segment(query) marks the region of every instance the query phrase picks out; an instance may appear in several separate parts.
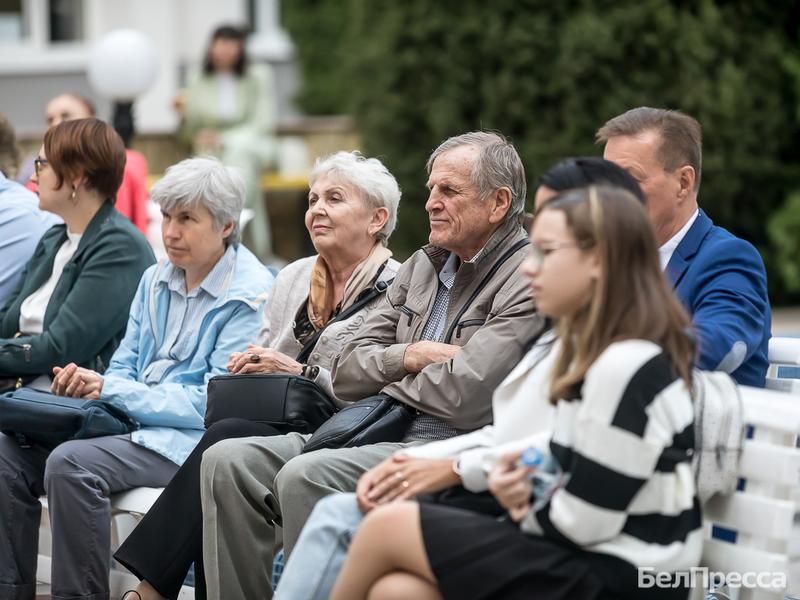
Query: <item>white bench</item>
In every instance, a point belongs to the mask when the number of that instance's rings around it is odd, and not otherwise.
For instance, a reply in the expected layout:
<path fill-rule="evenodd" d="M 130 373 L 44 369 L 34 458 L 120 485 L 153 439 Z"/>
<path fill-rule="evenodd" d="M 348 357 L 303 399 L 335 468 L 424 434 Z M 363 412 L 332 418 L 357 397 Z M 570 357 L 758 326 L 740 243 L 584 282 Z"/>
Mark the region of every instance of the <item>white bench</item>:
<path fill-rule="evenodd" d="M 769 361 L 770 365 L 767 373 L 766 388 L 795 393 L 800 393 L 800 379 L 794 378 L 779 378 L 778 373 L 781 367 L 789 367 L 800 368 L 800 338 L 780 337 L 772 337 L 769 343 Z"/>
<path fill-rule="evenodd" d="M 748 573 L 785 574 L 786 588 L 776 588 L 771 585 L 777 581 L 773 576 L 765 576 L 761 583 L 768 583 L 757 588 L 740 588 L 739 600 L 783 599 L 787 594 L 800 595 L 798 572 L 800 553 L 795 496 L 800 486 L 800 449 L 796 448 L 800 425 L 800 396 L 775 391 L 741 386 L 745 422 L 754 427 L 754 436 L 745 443 L 740 465 L 740 474 L 746 481 L 745 489 L 723 497 L 715 497 L 704 506 L 704 519 L 708 536 L 704 546 L 702 563 L 711 571 L 725 573 Z M 711 538 L 710 531 L 712 523 L 737 531 L 736 544 Z"/>

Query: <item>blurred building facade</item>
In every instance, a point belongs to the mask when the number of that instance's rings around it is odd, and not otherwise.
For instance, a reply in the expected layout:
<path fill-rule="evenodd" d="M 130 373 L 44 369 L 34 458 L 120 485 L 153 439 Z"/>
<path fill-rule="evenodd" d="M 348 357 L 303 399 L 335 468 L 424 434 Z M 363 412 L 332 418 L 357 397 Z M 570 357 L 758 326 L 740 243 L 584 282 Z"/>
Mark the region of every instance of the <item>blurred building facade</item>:
<path fill-rule="evenodd" d="M 298 83 L 293 45 L 280 24 L 280 0 L 135 0 L 8 0 L 0 4 L 0 109 L 14 125 L 20 137 L 38 137 L 44 132 L 44 108 L 47 100 L 59 93 L 76 92 L 93 100 L 101 118 L 110 118 L 111 101 L 98 95 L 90 86 L 87 76 L 87 65 L 93 43 L 109 31 L 120 28 L 133 28 L 145 33 L 152 39 L 159 58 L 159 70 L 154 86 L 136 101 L 134 107 L 137 131 L 144 134 L 168 133 L 175 130 L 178 121 L 170 103 L 190 70 L 200 64 L 211 31 L 221 22 L 249 26 L 253 32 L 249 47 L 253 62 L 270 62 L 275 72 L 279 121 L 297 116 L 290 102 Z"/>

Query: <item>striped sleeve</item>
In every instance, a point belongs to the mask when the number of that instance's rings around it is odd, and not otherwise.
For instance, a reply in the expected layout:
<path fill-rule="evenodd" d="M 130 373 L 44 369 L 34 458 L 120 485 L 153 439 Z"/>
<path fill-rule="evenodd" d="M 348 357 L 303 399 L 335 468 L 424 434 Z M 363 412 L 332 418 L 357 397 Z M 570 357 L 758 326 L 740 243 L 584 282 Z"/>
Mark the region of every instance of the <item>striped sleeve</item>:
<path fill-rule="evenodd" d="M 559 411 L 574 412 L 571 418 L 556 421 L 552 442 L 553 453 L 558 457 L 567 456 L 569 479 L 565 487 L 555 492 L 549 503 L 528 515 L 521 525 L 524 530 L 548 536 L 568 545 L 587 546 L 607 542 L 624 533 L 639 539 L 661 544 L 683 540 L 696 525 L 697 514 L 693 491 L 676 506 L 674 498 L 662 498 L 646 507 L 646 514 L 631 515 L 637 497 L 652 481 L 674 476 L 690 458 L 691 436 L 687 437 L 687 429 L 691 431 L 693 415 L 691 400 L 684 384 L 674 373 L 670 362 L 657 345 L 644 341 L 629 341 L 613 344 L 598 359 L 587 374 L 579 404 L 562 402 Z"/>

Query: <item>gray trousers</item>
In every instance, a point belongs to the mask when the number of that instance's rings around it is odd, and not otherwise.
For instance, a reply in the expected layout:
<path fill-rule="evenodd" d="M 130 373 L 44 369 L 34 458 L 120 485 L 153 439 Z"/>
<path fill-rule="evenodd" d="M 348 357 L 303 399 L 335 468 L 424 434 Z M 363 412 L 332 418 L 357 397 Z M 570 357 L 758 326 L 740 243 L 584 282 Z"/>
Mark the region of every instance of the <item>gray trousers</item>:
<path fill-rule="evenodd" d="M 130 441 L 130 435 L 112 436 L 66 442 L 50 452 L 42 448 L 21 448 L 13 438 L 0 433 L 0 600 L 31 600 L 35 597 L 38 538 L 41 514 L 40 495 L 47 494 L 52 538 L 52 599 L 57 600 L 105 600 L 109 598 L 110 530 L 111 513 L 109 495 L 141 486 L 164 487 L 179 467 L 160 455 Z"/>
<path fill-rule="evenodd" d="M 354 490 L 360 475 L 401 448 L 418 443 L 383 443 L 355 448 L 318 451 L 301 455 L 302 448 L 309 436 L 292 433 L 282 436 L 229 439 L 217 443 L 204 453 L 201 468 L 201 493 L 203 513 L 203 555 L 209 599 L 242 600 L 271 597 L 270 576 L 276 538 L 276 526 L 282 527 L 285 553 L 290 554 L 305 522 L 318 500 L 332 493 Z"/>

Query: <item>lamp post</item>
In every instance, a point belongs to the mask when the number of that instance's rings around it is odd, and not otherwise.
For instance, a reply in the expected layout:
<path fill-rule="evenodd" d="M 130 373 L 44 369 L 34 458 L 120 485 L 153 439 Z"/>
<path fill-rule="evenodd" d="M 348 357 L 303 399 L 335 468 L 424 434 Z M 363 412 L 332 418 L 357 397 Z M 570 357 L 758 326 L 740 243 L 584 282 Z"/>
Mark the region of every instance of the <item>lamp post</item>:
<path fill-rule="evenodd" d="M 141 32 L 131 29 L 117 29 L 106 34 L 95 43 L 90 53 L 88 71 L 89 82 L 96 91 L 114 101 L 113 125 L 122 138 L 127 148 L 134 133 L 133 101 L 151 86 L 156 76 L 157 68 L 157 58 L 154 46 L 149 37 Z"/>

